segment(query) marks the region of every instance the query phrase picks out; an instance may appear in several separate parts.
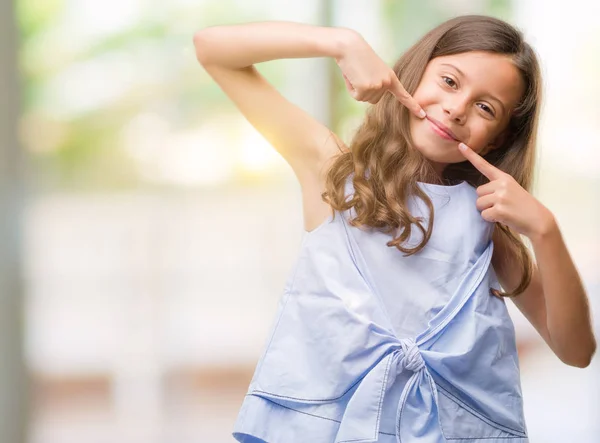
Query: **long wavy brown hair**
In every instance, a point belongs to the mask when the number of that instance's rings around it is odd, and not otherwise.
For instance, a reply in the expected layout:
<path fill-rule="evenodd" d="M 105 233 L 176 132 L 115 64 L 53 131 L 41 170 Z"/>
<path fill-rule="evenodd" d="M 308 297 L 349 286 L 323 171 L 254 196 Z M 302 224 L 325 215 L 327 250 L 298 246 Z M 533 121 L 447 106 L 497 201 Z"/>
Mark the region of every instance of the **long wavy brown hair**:
<path fill-rule="evenodd" d="M 334 210 L 343 211 L 353 208 L 357 216 L 349 222 L 355 227 L 366 226 L 377 228 L 389 234 L 401 232 L 386 245 L 397 248 L 408 256 L 419 252 L 429 241 L 433 228 L 434 210 L 431 200 L 418 185 L 417 181 L 444 184 L 465 180 L 475 188 L 489 181 L 468 161 L 448 165 L 440 178 L 425 158 L 413 145 L 409 128 L 409 110 L 390 93 L 383 96 L 380 101 L 367 109 L 365 119 L 358 128 L 347 150 L 335 157 L 327 172 L 325 192 L 321 196 Z M 429 61 L 436 57 L 478 51 L 508 55 L 521 74 L 526 89 L 507 126 L 502 144 L 484 156 L 486 160 L 511 176 L 527 191 L 531 189 L 536 153 L 536 139 L 541 99 L 541 73 L 536 55 L 519 30 L 502 20 L 487 16 L 471 15 L 453 18 L 435 27 L 404 53 L 392 68 L 409 94 L 415 91 Z M 523 292 L 530 283 L 533 270 L 532 257 L 521 236 L 503 224 L 496 223 L 496 232 L 513 253 L 523 271 L 519 285 L 511 292 L 491 291 L 496 296 L 513 297 Z M 422 199 L 430 211 L 428 227 L 422 226 L 422 217 L 415 217 L 409 212 L 406 201 L 409 194 Z M 402 245 L 410 238 L 413 225 L 423 233 L 423 240 L 412 249 Z M 344 184 L 351 173 L 355 195 L 350 200 L 344 194 Z"/>

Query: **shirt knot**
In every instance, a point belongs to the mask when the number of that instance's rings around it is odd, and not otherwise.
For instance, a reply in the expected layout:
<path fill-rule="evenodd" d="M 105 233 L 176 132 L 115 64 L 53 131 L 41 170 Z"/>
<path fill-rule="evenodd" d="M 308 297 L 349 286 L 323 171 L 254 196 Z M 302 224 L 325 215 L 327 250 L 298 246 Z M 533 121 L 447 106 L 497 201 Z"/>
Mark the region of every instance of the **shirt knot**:
<path fill-rule="evenodd" d="M 403 351 L 403 355 L 402 362 L 401 366 L 411 371 L 416 372 L 422 369 L 426 365 L 422 357 L 419 349 L 417 345 L 413 339 L 408 338 L 400 340 Z"/>

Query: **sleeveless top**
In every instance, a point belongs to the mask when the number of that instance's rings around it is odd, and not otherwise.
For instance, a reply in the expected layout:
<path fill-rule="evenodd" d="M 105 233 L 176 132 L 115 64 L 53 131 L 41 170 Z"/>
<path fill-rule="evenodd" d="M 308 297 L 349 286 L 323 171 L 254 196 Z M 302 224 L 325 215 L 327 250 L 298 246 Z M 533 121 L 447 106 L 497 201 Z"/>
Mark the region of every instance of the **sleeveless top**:
<path fill-rule="evenodd" d="M 278 443 L 323 442 L 347 443 L 372 442 L 398 443 L 481 442 L 528 442 L 523 405 L 514 328 L 503 299 L 490 295 L 490 288 L 501 289 L 491 264 L 493 223 L 485 221 L 476 207 L 477 191 L 465 181 L 457 185 L 446 186 L 417 182 L 432 200 L 435 216 L 432 234 L 426 246 L 416 254 L 409 256 L 386 244 L 393 236 L 372 228 L 353 228 L 347 221 L 356 214 L 352 209 L 334 214 L 313 231 L 304 232 L 299 255 L 288 277 L 269 336 L 236 420 L 232 434 L 237 441 Z M 421 199 L 410 196 L 406 203 L 412 215 L 422 217 L 425 229 L 429 223 L 429 210 Z M 422 232 L 414 225 L 407 246 L 416 246 L 422 238 Z M 353 193 L 352 175 L 346 180 L 346 197 Z"/>

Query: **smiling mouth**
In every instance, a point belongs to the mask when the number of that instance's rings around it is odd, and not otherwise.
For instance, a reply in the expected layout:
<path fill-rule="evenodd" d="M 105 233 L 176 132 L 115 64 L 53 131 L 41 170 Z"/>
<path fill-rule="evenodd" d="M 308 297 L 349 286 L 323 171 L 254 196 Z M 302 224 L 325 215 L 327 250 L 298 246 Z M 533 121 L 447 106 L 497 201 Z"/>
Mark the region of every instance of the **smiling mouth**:
<path fill-rule="evenodd" d="M 460 142 L 453 134 L 440 123 L 433 119 L 428 116 L 427 119 L 429 120 L 433 130 L 439 135 L 443 138 L 455 141 Z"/>

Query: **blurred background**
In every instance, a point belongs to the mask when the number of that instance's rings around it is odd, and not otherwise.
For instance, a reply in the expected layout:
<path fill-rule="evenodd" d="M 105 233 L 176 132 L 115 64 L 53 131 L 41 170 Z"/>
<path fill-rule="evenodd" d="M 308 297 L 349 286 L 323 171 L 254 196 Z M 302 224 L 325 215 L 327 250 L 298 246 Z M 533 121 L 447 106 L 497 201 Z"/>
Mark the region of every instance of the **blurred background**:
<path fill-rule="evenodd" d="M 363 0 L 286 2 L 270 0 L 12 0 L 0 4 L 0 443 L 138 443 L 232 442 L 231 431 L 302 238 L 301 194 L 293 172 L 269 144 L 248 124 L 196 61 L 191 36 L 202 27 L 262 20 L 290 20 L 320 25 L 350 27 L 360 32 L 390 66 L 402 52 L 434 25 L 457 14 L 480 13 L 497 16 L 517 25 L 540 54 L 546 90 L 540 132 L 538 171 L 534 194 L 554 212 L 590 297 L 597 337 L 600 333 L 600 54 L 600 3 L 589 0 L 550 2 L 539 0 Z M 600 442 L 600 387 L 599 356 L 584 370 L 563 365 L 512 304 L 507 302 L 517 330 L 527 424 L 532 442 Z M 333 59 L 276 60 L 256 66 L 284 95 L 330 127 L 348 142 L 367 105 L 351 99 Z"/>

